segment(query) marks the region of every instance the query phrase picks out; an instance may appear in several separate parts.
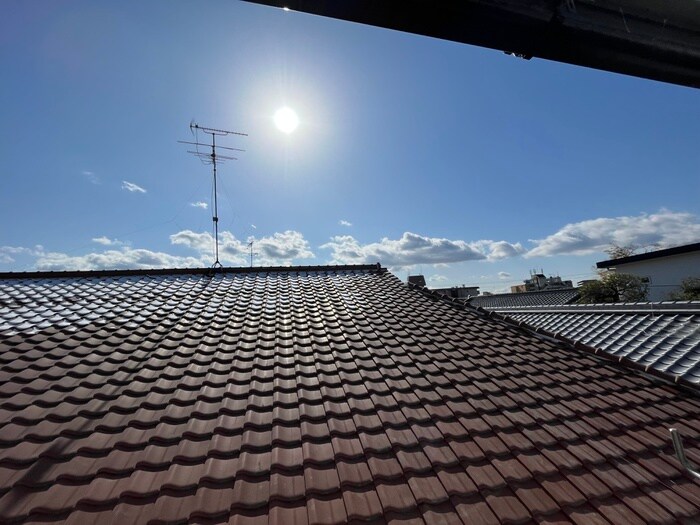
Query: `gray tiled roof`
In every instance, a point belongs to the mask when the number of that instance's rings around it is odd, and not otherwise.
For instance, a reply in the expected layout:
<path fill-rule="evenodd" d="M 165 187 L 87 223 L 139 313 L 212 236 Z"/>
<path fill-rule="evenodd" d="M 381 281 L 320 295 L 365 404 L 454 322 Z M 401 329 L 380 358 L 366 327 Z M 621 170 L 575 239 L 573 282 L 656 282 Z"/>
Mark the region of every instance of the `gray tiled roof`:
<path fill-rule="evenodd" d="M 616 357 L 626 358 L 644 366 L 696 384 L 700 384 L 700 302 L 666 302 L 662 303 L 611 304 L 603 305 L 575 305 L 517 308 L 500 308 L 498 312 L 512 319 L 600 350 Z"/>
<path fill-rule="evenodd" d="M 488 309 L 497 309 L 507 307 L 518 307 L 544 305 L 553 305 L 568 304 L 574 301 L 578 298 L 578 289 L 574 288 L 566 289 L 532 292 L 499 294 L 478 296 L 470 298 L 468 302 L 473 306 Z"/>

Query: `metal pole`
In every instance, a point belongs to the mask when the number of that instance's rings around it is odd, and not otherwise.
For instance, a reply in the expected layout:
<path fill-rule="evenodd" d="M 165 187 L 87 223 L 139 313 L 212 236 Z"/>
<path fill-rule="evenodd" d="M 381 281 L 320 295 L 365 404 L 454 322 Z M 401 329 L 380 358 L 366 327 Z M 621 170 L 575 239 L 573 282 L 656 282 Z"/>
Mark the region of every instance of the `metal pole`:
<path fill-rule="evenodd" d="M 217 168 L 216 164 L 215 141 L 215 134 L 212 132 L 212 153 L 213 175 L 214 199 L 214 209 L 213 220 L 215 232 L 215 262 L 213 266 L 222 265 L 219 261 L 219 252 L 218 229 L 218 210 L 217 187 Z"/>

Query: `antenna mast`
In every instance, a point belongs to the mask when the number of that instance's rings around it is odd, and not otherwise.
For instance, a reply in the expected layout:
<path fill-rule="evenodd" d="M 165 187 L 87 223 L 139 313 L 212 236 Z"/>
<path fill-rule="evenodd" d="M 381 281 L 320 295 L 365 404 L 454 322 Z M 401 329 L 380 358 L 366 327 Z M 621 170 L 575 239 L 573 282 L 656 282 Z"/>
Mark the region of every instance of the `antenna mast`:
<path fill-rule="evenodd" d="M 203 163 L 212 165 L 213 179 L 213 204 L 212 215 L 215 243 L 214 249 L 215 261 L 212 267 L 223 267 L 219 260 L 218 213 L 217 180 L 217 162 L 221 163 L 227 160 L 237 160 L 237 158 L 230 156 L 217 155 L 216 150 L 217 147 L 215 137 L 220 136 L 236 135 L 241 136 L 249 136 L 245 133 L 211 128 L 200 126 L 194 122 L 190 122 L 190 130 L 194 133 L 199 131 L 211 135 L 211 144 L 204 144 L 199 142 L 197 137 L 196 142 L 178 141 L 179 143 L 195 145 L 195 151 L 188 150 L 188 152 L 199 158 Z M 207 147 L 211 147 L 211 153 L 204 153 L 199 151 L 199 146 Z M 222 146 L 218 146 L 219 148 L 234 151 L 244 152 L 246 150 Z"/>
<path fill-rule="evenodd" d="M 252 269 L 253 265 L 253 257 L 256 255 L 258 255 L 256 251 L 254 254 L 253 249 L 254 239 L 251 239 L 248 245 L 250 251 L 249 255 L 250 259 L 250 266 Z"/>

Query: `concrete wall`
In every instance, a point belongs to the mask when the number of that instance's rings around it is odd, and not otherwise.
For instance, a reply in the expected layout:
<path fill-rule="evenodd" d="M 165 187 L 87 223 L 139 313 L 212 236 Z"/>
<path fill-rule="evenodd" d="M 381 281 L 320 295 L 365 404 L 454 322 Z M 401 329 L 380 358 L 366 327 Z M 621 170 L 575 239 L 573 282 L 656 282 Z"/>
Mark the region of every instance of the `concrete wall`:
<path fill-rule="evenodd" d="M 625 273 L 650 278 L 648 300 L 655 301 L 669 300 L 669 293 L 679 290 L 681 281 L 688 277 L 700 277 L 700 251 L 676 255 L 616 265 L 616 272 Z"/>

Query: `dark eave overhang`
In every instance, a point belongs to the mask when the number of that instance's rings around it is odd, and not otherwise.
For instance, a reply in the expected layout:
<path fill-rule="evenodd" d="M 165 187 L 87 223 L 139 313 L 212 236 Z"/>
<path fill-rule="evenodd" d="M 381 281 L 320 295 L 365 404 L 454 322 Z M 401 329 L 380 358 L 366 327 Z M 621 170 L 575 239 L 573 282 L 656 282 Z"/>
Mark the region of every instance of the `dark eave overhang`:
<path fill-rule="evenodd" d="M 700 3 L 696 0 L 617 0 L 578 0 L 443 0 L 436 2 L 420 0 L 246 0 L 253 2 L 323 16 L 500 50 L 524 58 L 536 57 L 693 87 L 700 87 Z"/>

